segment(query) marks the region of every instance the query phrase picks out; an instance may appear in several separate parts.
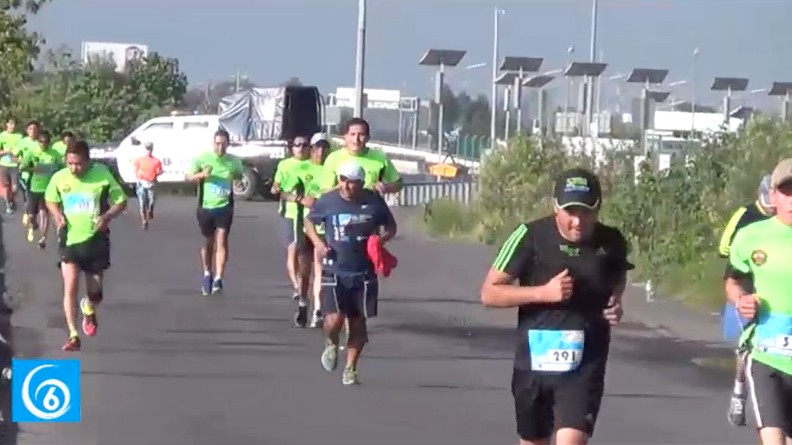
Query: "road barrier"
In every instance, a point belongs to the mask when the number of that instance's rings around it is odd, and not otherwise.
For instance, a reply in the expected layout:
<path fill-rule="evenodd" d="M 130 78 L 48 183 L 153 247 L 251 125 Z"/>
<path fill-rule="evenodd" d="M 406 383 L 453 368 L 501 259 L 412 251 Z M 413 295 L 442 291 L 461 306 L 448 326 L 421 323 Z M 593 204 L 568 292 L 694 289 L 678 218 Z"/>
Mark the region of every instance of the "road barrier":
<path fill-rule="evenodd" d="M 427 182 L 411 183 L 405 184 L 399 193 L 387 196 L 386 200 L 390 206 L 399 207 L 407 207 L 424 205 L 438 199 L 448 199 L 467 204 L 472 202 L 478 190 L 479 185 L 477 181 L 471 180 L 466 181 L 440 182 Z"/>

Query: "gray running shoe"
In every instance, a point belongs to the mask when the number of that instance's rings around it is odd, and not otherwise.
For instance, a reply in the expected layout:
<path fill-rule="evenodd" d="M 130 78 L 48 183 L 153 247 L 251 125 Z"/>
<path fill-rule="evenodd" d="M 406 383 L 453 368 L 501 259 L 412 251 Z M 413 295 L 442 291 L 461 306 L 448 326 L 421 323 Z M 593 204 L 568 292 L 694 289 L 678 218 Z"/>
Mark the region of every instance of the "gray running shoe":
<path fill-rule="evenodd" d="M 351 367 L 346 367 L 343 372 L 342 379 L 342 384 L 347 386 L 360 384 L 358 373 L 356 369 Z"/>
<path fill-rule="evenodd" d="M 328 340 L 327 340 L 325 348 L 321 356 L 321 362 L 323 367 L 326 371 L 330 372 L 334 371 L 337 367 L 338 361 L 338 346 L 333 344 Z"/>

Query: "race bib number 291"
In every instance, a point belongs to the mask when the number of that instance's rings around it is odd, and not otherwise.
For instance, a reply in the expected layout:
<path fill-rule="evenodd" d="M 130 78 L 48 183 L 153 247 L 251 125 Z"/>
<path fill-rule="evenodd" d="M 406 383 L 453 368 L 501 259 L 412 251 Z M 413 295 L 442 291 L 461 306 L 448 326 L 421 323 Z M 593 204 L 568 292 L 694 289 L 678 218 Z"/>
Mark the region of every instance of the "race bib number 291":
<path fill-rule="evenodd" d="M 12 405 L 11 410 L 13 422 L 79 422 L 81 418 L 81 398 L 80 361 L 76 359 L 14 359 L 12 361 Z"/>
<path fill-rule="evenodd" d="M 585 338 L 583 330 L 528 330 L 528 340 L 530 352 L 531 369 L 535 371 L 556 372 L 569 372 L 578 368 L 583 358 Z"/>

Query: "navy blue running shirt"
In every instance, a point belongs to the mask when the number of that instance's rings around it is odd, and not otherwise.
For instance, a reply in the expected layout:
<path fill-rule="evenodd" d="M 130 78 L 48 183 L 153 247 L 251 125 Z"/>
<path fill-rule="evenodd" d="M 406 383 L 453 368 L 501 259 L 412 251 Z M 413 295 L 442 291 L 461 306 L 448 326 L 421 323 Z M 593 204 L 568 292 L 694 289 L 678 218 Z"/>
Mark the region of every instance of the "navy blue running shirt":
<path fill-rule="evenodd" d="M 348 201 L 342 198 L 338 190 L 332 190 L 322 195 L 315 203 L 307 217 L 315 225 L 324 224 L 326 244 L 330 250 L 323 266 L 324 270 L 343 276 L 361 275 L 373 272 L 373 266 L 367 255 L 367 241 L 370 236 L 379 233 L 379 228 L 393 222 L 393 215 L 382 197 L 372 190 L 362 189 L 357 201 Z"/>

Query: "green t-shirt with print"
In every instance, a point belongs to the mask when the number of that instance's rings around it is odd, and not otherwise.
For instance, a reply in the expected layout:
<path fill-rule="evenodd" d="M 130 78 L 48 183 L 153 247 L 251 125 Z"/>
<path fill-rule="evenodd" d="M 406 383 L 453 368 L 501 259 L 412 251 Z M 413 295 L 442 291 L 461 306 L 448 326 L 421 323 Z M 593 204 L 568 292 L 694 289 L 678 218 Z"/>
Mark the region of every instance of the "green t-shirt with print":
<path fill-rule="evenodd" d="M 280 185 L 280 190 L 285 193 L 294 193 L 300 182 L 300 171 L 311 161 L 292 157 L 279 161 L 274 178 L 274 182 Z M 281 200 L 278 211 L 280 215 L 286 218 L 292 219 L 296 217 L 298 213 L 297 203 Z"/>
<path fill-rule="evenodd" d="M 44 193 L 46 190 L 51 178 L 56 172 L 64 167 L 64 161 L 62 155 L 58 152 L 51 148 L 43 149 L 39 148 L 38 150 L 30 150 L 25 152 L 20 162 L 20 169 L 31 174 L 29 181 L 30 187 L 30 191 L 34 193 Z"/>
<path fill-rule="evenodd" d="M 68 168 L 61 169 L 51 177 L 45 193 L 45 201 L 61 205 L 67 224 L 65 245 L 70 246 L 87 241 L 97 233 L 96 225 L 98 218 L 112 206 L 124 203 L 126 199 L 125 193 L 107 166 L 96 162 L 92 162 L 83 176 L 79 177 L 72 174 Z"/>
<path fill-rule="evenodd" d="M 14 155 L 19 159 L 23 159 L 28 152 L 34 152 L 40 150 L 40 143 L 36 140 L 32 139 L 28 137 L 24 137 L 19 140 L 14 149 Z M 31 174 L 28 170 L 28 172 L 21 172 L 20 175 L 23 181 L 27 182 L 31 178 Z"/>
<path fill-rule="evenodd" d="M 19 133 L 4 131 L 0 134 L 0 150 L 4 151 L 8 150 L 16 153 L 16 147 L 23 136 Z M 0 159 L 0 166 L 7 167 L 14 167 L 18 164 L 13 160 L 12 155 L 3 155 Z"/>
<path fill-rule="evenodd" d="M 364 188 L 372 189 L 377 182 L 383 182 L 392 183 L 400 180 L 400 174 L 387 156 L 383 151 L 368 148 L 363 153 L 356 155 L 343 148 L 329 154 L 324 164 L 322 177 L 320 184 L 322 190 L 329 190 L 336 186 L 337 182 L 337 169 L 346 162 L 354 159 L 363 169 L 365 173 Z"/>
<path fill-rule="evenodd" d="M 212 167 L 209 176 L 199 184 L 199 205 L 205 209 L 215 209 L 227 206 L 232 202 L 233 181 L 239 179 L 243 176 L 244 166 L 241 160 L 235 156 L 230 154 L 219 155 L 212 151 L 203 153 L 193 160 L 188 174 L 194 174 L 200 172 L 206 167 Z"/>
<path fill-rule="evenodd" d="M 730 247 L 730 264 L 737 270 L 743 273 L 752 275 L 754 285 L 760 304 L 754 325 L 745 331 L 740 343 L 750 340 L 752 359 L 792 376 L 792 274 L 789 267 L 792 256 L 792 227 L 782 223 L 776 216 L 747 226 L 738 231 Z"/>

